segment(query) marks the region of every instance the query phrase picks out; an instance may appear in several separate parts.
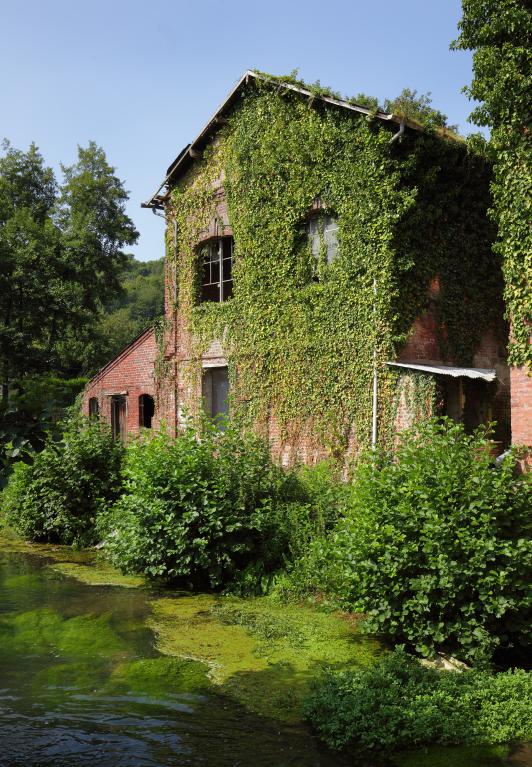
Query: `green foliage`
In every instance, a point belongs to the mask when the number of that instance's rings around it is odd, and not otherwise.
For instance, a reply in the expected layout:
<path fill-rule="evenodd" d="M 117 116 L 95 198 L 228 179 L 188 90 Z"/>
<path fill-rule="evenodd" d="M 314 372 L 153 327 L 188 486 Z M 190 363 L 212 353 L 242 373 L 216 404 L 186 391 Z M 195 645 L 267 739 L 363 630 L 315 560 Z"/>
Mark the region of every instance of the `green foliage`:
<path fill-rule="evenodd" d="M 532 155 L 530 101 L 529 95 L 532 91 L 532 10 L 529 4 L 520 0 L 462 0 L 463 15 L 459 25 L 460 35 L 452 46 L 457 49 L 473 50 L 473 81 L 466 91 L 469 96 L 480 103 L 473 111 L 470 119 L 476 124 L 491 127 L 491 149 L 495 159 L 495 177 L 492 187 L 494 202 L 492 216 L 498 227 L 497 250 L 503 260 L 507 314 L 512 324 L 512 337 L 509 350 L 509 361 L 515 365 L 532 365 L 532 347 L 529 342 L 532 301 L 530 286 L 532 279 L 532 232 L 530 225 L 532 190 Z"/>
<path fill-rule="evenodd" d="M 230 583 L 248 565 L 268 556 L 267 569 L 273 569 L 275 556 L 281 558 L 274 545 L 264 545 L 274 533 L 274 508 L 290 494 L 290 477 L 271 462 L 268 446 L 258 438 L 240 435 L 233 426 L 220 433 L 212 425 L 204 423 L 200 440 L 191 425 L 174 439 L 162 432 L 150 439 L 136 441 L 127 446 L 123 475 L 125 492 L 109 513 L 102 515 L 99 523 L 104 535 L 105 550 L 115 564 L 124 570 L 201 587 L 219 588 Z"/>
<path fill-rule="evenodd" d="M 367 614 L 367 628 L 409 645 L 425 656 L 443 649 L 467 660 L 486 661 L 495 651 L 506 652 L 514 646 L 523 651 L 527 641 L 530 601 L 528 587 L 532 554 L 529 538 L 530 527 L 531 489 L 529 478 L 515 476 L 515 456 L 509 455 L 496 470 L 490 462 L 489 443 L 481 432 L 468 437 L 461 426 L 447 420 L 442 423 L 433 420 L 405 434 L 394 459 L 385 456 L 378 465 L 372 457 L 354 472 L 352 505 L 323 550 L 329 590 L 338 593 L 344 606 Z"/>
<path fill-rule="evenodd" d="M 50 338 L 52 320 L 60 328 L 64 317 L 60 284 L 63 265 L 59 248 L 60 235 L 52 220 L 52 214 L 57 188 L 52 169 L 45 166 L 43 158 L 33 143 L 26 153 L 14 149 L 5 141 L 3 145 L 4 155 L 0 159 L 0 380 L 5 387 L 10 378 L 24 372 L 42 368 Z"/>
<path fill-rule="evenodd" d="M 273 595 L 283 601 L 298 601 L 307 597 L 312 597 L 321 592 L 328 575 L 327 555 L 328 547 L 327 539 L 340 519 L 344 517 L 350 507 L 353 487 L 350 483 L 341 481 L 329 462 L 323 462 L 313 467 L 302 466 L 297 473 L 298 484 L 297 499 L 278 508 L 276 527 L 284 550 L 284 569 L 276 574 L 269 585 Z"/>
<path fill-rule="evenodd" d="M 372 667 L 364 670 L 329 672 L 318 682 L 306 705 L 306 715 L 321 737 L 333 749 L 355 747 L 362 752 L 386 752 L 435 744 L 494 744 L 532 738 L 532 673 L 519 670 L 496 674 L 476 671 L 457 672 L 441 672 L 423 667 L 403 650 L 397 649 Z"/>
<path fill-rule="evenodd" d="M 94 337 L 85 349 L 83 360 L 85 369 L 95 370 L 101 367 L 116 356 L 120 351 L 152 324 L 155 319 L 163 314 L 164 304 L 164 259 L 145 262 L 138 261 L 130 256 L 120 281 L 120 289 L 102 309 L 95 330 Z"/>
<path fill-rule="evenodd" d="M 447 122 L 447 116 L 440 111 L 431 106 L 432 102 L 430 93 L 418 95 L 416 90 L 412 90 L 408 88 L 404 88 L 400 94 L 395 99 L 385 100 L 384 107 L 385 112 L 395 114 L 409 120 L 419 123 L 425 127 L 430 128 L 447 128 L 455 132 L 457 131 L 457 126 L 449 126 Z"/>
<path fill-rule="evenodd" d="M 447 328 L 441 339 L 444 353 L 460 363 L 469 364 L 481 335 L 500 315 L 501 278 L 499 262 L 491 250 L 492 229 L 486 225 L 489 171 L 484 158 L 468 152 L 467 145 L 429 135 L 408 133 L 400 145 L 389 146 L 390 133 L 376 122 L 326 106 L 317 99 L 311 106 L 297 95 L 266 83 L 250 87 L 218 139 L 173 190 L 173 208 L 178 234 L 177 250 L 173 244 L 173 225 L 168 228 L 168 259 L 176 273 L 178 310 L 190 337 L 184 333 L 183 357 L 192 361 L 181 366 L 182 374 L 198 385 L 201 355 L 215 338 L 222 338 L 229 368 L 232 413 L 264 434 L 273 416 L 283 441 L 295 443 L 301 435 L 328 449 L 335 460 L 368 444 L 371 436 L 371 382 L 375 349 L 379 374 L 381 440 L 388 438 L 396 378 L 384 366 L 402 344 L 415 318 L 428 307 L 428 286 L 439 277 L 440 292 L 432 301 L 437 327 Z M 197 305 L 197 244 L 217 215 L 213 187 L 223 174 L 229 219 L 235 239 L 234 298 L 222 304 Z M 312 256 L 306 234 L 307 217 L 316 199 L 338 218 L 339 253 L 331 265 Z"/>
<path fill-rule="evenodd" d="M 119 289 L 119 276 L 127 261 L 122 246 L 135 243 L 138 235 L 125 212 L 126 193 L 101 149 L 91 142 L 86 149 L 78 148 L 78 162 L 71 167 L 63 167 L 64 181 L 59 190 L 52 170 L 46 167 L 42 157 L 33 144 L 27 152 L 14 149 L 6 142 L 3 146 L 4 154 L 0 160 L 0 380 L 4 388 L 28 375 L 55 370 L 67 375 L 79 375 L 86 345 L 92 336 L 94 321 L 103 302 L 109 300 Z"/>
<path fill-rule="evenodd" d="M 36 452 L 43 448 L 48 432 L 58 433 L 57 422 L 64 416 L 66 408 L 72 405 L 76 396 L 85 385 L 87 379 L 62 379 L 52 376 L 37 376 L 24 379 L 24 390 L 12 390 L 8 399 L 0 399 L 0 489 L 6 484 L 12 465 L 20 460 L 30 464 Z"/>
<path fill-rule="evenodd" d="M 122 451 L 120 443 L 114 441 L 107 426 L 94 419 L 89 420 L 71 419 L 60 441 L 49 438 L 43 450 L 35 458 L 33 464 L 17 463 L 2 498 L 2 511 L 6 521 L 18 532 L 26 538 L 35 541 L 62 543 L 83 546 L 96 542 L 95 521 L 98 510 L 116 499 L 120 491 L 119 473 Z"/>

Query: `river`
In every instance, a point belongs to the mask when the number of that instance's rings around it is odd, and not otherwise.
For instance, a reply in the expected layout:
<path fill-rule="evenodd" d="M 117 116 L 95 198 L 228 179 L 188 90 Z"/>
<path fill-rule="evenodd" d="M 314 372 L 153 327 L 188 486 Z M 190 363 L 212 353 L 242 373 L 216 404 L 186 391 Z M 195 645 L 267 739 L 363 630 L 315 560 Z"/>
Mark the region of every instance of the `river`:
<path fill-rule="evenodd" d="M 250 609 L 244 600 L 226 602 L 209 597 L 159 593 L 124 579 L 122 586 L 96 582 L 107 580 L 82 558 L 71 567 L 92 575 L 94 586 L 67 575 L 69 564 L 63 555 L 46 556 L 46 549 L 6 547 L 0 550 L 0 766 L 5 767 L 126 767 L 227 767 L 336 767 L 359 764 L 354 757 L 342 757 L 326 752 L 308 730 L 294 719 L 298 690 L 308 683 L 309 669 L 295 660 L 311 634 L 313 662 L 320 658 L 320 636 L 338 659 L 351 652 L 355 662 L 364 663 L 376 647 L 364 641 L 353 642 L 352 628 L 321 619 L 305 634 L 295 612 L 268 620 L 259 600 Z M 500 752 L 493 751 L 470 763 L 472 767 L 526 762 L 503 762 Z M 288 626 L 298 641 L 288 641 L 278 626 Z"/>

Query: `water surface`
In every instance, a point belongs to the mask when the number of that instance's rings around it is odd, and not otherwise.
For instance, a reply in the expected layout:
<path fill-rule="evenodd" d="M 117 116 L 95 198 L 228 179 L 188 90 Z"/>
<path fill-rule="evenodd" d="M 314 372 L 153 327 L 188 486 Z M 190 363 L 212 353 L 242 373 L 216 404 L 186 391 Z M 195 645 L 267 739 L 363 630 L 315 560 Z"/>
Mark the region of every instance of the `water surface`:
<path fill-rule="evenodd" d="M 215 691 L 209 680 L 205 664 L 161 655 L 155 648 L 153 633 L 143 624 L 150 610 L 145 590 L 86 585 L 48 569 L 45 558 L 29 554 L 0 552 L 0 766 L 5 767 L 64 767 L 72 765 L 171 767 L 176 764 L 209 767 L 260 765 L 335 767 L 346 762 L 319 751 L 317 741 L 302 728 L 284 726 L 253 714 Z"/>
<path fill-rule="evenodd" d="M 294 708 L 288 694 L 300 684 L 306 684 L 309 668 L 296 664 L 306 651 L 318 668 L 320 663 L 333 661 L 365 664 L 378 650 L 371 641 L 322 614 L 309 618 L 303 608 L 265 609 L 258 602 L 226 600 L 212 606 L 212 597 L 153 593 L 129 579 L 136 588 L 104 585 L 87 585 L 65 574 L 78 568 L 96 584 L 108 577 L 104 569 L 54 562 L 46 557 L 45 546 L 18 551 L 0 548 L 0 767 L 175 767 L 379 767 L 375 761 L 328 753 L 304 726 L 279 722 Z M 531 747 L 505 748 L 433 749 L 392 758 L 395 767 L 529 767 L 532 763 Z M 215 660 L 209 665 L 189 658 L 201 645 L 201 657 Z M 169 638 L 154 635 L 152 626 L 170 627 Z M 163 655 L 155 644 L 166 651 L 166 641 L 175 655 Z M 223 654 L 226 672 L 218 663 Z M 260 716 L 255 711 L 270 712 L 271 716 Z M 288 638 L 281 634 L 288 627 Z"/>

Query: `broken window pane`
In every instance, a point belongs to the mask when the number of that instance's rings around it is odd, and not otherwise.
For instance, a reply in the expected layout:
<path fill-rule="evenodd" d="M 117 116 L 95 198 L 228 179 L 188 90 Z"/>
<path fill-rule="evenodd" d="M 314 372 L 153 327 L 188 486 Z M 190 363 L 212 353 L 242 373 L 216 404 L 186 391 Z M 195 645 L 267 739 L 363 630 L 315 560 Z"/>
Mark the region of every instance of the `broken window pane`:
<path fill-rule="evenodd" d="M 212 240 L 204 246 L 200 252 L 201 264 L 201 301 L 221 302 L 232 296 L 232 275 L 233 237 L 225 237 Z"/>

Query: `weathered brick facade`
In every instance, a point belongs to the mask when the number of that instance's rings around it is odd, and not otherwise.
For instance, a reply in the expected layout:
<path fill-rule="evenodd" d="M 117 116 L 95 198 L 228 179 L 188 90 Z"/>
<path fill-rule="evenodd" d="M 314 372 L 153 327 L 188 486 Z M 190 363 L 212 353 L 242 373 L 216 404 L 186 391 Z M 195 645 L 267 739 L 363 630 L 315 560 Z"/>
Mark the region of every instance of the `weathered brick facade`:
<path fill-rule="evenodd" d="M 204 371 L 227 366 L 222 339 L 213 339 L 209 349 L 199 360 L 192 357 L 194 347 L 185 317 L 175 309 L 175 267 L 169 264 L 165 276 L 165 311 L 166 329 L 159 359 L 165 374 L 155 381 L 155 366 L 157 346 L 153 331 L 147 331 L 97 374 L 87 387 L 84 400 L 84 412 L 89 413 L 89 400 L 97 397 L 100 415 L 110 422 L 113 398 L 126 397 L 126 415 L 125 432 L 134 434 L 139 432 L 139 397 L 145 393 L 155 398 L 154 428 L 163 422 L 172 434 L 178 430 L 186 415 L 196 413 L 202 402 L 202 378 L 191 374 L 191 370 L 200 366 Z M 473 399 L 486 400 L 482 405 L 484 420 L 496 420 L 498 424 L 496 438 L 504 447 L 511 439 L 514 443 L 532 445 L 532 380 L 524 370 L 509 370 L 506 361 L 507 329 L 501 309 L 500 320 L 497 327 L 486 328 L 474 355 L 473 364 L 475 368 L 495 370 L 496 380 L 492 383 L 465 381 L 465 385 L 460 384 L 458 396 Z M 429 288 L 429 309 L 415 320 L 403 348 L 397 358 L 397 362 L 453 365 L 457 362 L 445 356 L 440 346 L 440 340 L 445 337 L 445 328 L 437 326 L 434 308 L 440 292 L 439 279 L 435 278 Z M 299 425 L 281 435 L 275 416 L 272 412 L 262 434 L 271 442 L 273 455 L 285 465 L 297 460 L 311 464 L 326 456 L 325 450 L 312 435 L 312 424 Z M 216 209 L 209 227 L 200 237 L 200 243 L 215 237 L 232 235 L 221 179 L 213 191 L 216 201 Z M 399 389 L 395 420 L 395 431 L 410 426 L 416 416 L 411 404 L 409 389 L 412 379 L 404 375 L 404 390 Z M 349 441 L 348 452 L 356 453 L 356 434 Z M 168 237 L 172 236 L 173 220 L 168 220 Z M 439 384 L 444 385 L 447 378 L 438 376 Z"/>
<path fill-rule="evenodd" d="M 511 412 L 512 434 L 512 442 L 519 445 L 532 446 L 532 375 L 523 368 L 511 368 Z"/>
<path fill-rule="evenodd" d="M 149 329 L 136 339 L 113 360 L 106 365 L 89 383 L 84 393 L 83 412 L 88 416 L 91 399 L 98 402 L 98 411 L 102 417 L 111 424 L 111 411 L 113 398 L 123 397 L 125 401 L 125 420 L 124 429 L 127 434 L 139 432 L 140 424 L 139 399 L 143 394 L 155 398 L 155 385 L 154 380 L 155 362 L 157 350 L 154 331 Z"/>

